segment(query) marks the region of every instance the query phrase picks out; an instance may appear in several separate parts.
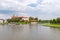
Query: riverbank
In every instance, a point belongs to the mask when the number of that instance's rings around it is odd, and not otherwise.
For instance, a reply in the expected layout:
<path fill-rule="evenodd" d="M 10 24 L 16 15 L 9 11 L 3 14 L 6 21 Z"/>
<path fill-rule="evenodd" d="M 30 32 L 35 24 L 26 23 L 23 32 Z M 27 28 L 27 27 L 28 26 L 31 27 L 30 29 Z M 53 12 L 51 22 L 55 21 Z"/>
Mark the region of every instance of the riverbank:
<path fill-rule="evenodd" d="M 9 22 L 11 23 L 6 22 L 4 23 L 0 23 L 1 24 L 5 25 L 8 24 L 14 24 L 18 25 L 23 24 L 37 24 L 39 22 Z"/>
<path fill-rule="evenodd" d="M 16 22 L 16 24 L 30 24 L 27 22 Z"/>
<path fill-rule="evenodd" d="M 44 26 L 48 26 L 58 28 L 60 28 L 60 24 L 41 24 Z"/>
<path fill-rule="evenodd" d="M 4 25 L 9 23 L 6 22 L 4 23 L 0 23 L 0 24 Z"/>

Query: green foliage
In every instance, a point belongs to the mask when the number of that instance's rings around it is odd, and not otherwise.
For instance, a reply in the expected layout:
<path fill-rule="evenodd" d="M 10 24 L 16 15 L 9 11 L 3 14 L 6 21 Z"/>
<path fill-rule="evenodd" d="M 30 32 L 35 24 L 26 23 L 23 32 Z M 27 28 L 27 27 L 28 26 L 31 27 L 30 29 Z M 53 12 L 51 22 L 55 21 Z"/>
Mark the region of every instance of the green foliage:
<path fill-rule="evenodd" d="M 19 22 L 21 20 L 18 18 L 14 19 L 9 19 L 6 21 L 11 22 Z"/>
<path fill-rule="evenodd" d="M 38 18 L 36 18 L 34 19 L 38 21 Z"/>
<path fill-rule="evenodd" d="M 48 23 L 55 24 L 60 24 L 60 18 L 55 18 L 57 19 L 47 20 L 43 20 L 40 22 L 44 23 Z"/>
<path fill-rule="evenodd" d="M 38 22 L 38 18 L 29 17 L 29 22 L 32 22 L 32 20 L 36 20 L 34 21 Z"/>
<path fill-rule="evenodd" d="M 55 19 L 57 20 L 57 23 L 60 23 L 60 18 Z"/>
<path fill-rule="evenodd" d="M 38 20 L 38 22 L 41 22 L 41 20 Z"/>
<path fill-rule="evenodd" d="M 30 23 L 33 19 L 32 17 L 29 17 L 29 18 Z"/>

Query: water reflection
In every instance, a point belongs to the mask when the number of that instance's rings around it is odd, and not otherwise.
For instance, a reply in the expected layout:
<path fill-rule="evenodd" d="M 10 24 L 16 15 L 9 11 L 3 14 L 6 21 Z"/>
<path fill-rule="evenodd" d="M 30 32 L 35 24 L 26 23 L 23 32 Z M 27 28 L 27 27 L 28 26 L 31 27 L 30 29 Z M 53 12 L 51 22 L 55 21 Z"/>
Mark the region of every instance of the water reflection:
<path fill-rule="evenodd" d="M 39 24 L 25 24 L 23 25 L 0 25 L 0 40 L 60 40 L 60 28 L 54 28 L 43 26 L 42 26 Z"/>

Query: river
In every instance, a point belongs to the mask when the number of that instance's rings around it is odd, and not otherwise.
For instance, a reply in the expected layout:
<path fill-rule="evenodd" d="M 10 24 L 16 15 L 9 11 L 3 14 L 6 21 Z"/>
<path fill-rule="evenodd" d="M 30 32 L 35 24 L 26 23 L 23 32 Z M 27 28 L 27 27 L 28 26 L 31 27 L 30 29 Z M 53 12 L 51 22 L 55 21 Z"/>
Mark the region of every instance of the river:
<path fill-rule="evenodd" d="M 0 40 L 60 40 L 60 28 L 54 28 L 43 26 L 39 24 L 26 24 L 22 25 L 0 25 Z"/>

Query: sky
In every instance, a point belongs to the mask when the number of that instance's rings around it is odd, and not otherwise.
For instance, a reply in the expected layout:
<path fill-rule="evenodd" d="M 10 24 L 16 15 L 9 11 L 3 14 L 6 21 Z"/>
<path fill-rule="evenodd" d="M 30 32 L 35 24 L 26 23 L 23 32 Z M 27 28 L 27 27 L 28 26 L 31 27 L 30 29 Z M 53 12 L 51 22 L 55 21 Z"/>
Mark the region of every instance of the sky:
<path fill-rule="evenodd" d="M 25 16 L 30 17 L 28 16 L 37 17 L 40 19 L 45 19 L 43 20 L 47 19 L 51 19 L 55 18 L 60 17 L 60 0 L 0 0 L 0 19 L 5 19 L 12 18 L 10 17 L 14 15 L 19 16 Z"/>

